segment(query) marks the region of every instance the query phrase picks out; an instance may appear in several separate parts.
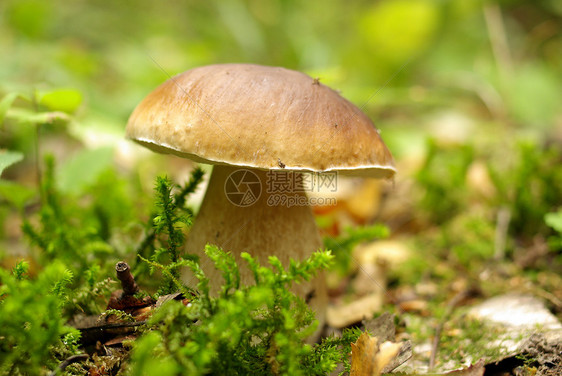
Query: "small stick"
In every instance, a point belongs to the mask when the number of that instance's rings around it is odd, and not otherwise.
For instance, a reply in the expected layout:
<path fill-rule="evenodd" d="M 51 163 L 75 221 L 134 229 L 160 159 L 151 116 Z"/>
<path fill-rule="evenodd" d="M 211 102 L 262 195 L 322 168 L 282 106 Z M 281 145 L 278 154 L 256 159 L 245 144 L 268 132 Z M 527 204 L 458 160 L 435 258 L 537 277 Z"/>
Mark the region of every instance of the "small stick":
<path fill-rule="evenodd" d="M 503 84 L 513 75 L 513 61 L 509 47 L 505 26 L 503 21 L 501 7 L 497 4 L 485 4 L 483 8 L 484 17 L 488 32 L 493 54 L 496 61 Z"/>
<path fill-rule="evenodd" d="M 86 360 L 89 358 L 89 354 L 77 354 L 79 355 L 75 355 L 71 356 L 63 361 L 57 368 L 50 373 L 49 372 L 49 376 L 53 376 L 57 375 L 60 371 L 64 371 L 66 367 L 70 365 L 71 364 Z"/>
<path fill-rule="evenodd" d="M 462 301 L 468 297 L 476 295 L 478 292 L 477 288 L 473 287 L 470 287 L 457 293 L 449 302 L 445 313 L 438 325 L 435 331 L 435 334 L 433 340 L 430 358 L 429 363 L 429 369 L 430 371 L 434 368 L 441 335 L 444 326 L 447 321 L 452 314 L 454 310 L 458 305 Z"/>
<path fill-rule="evenodd" d="M 135 281 L 133 276 L 131 273 L 129 265 L 125 261 L 121 261 L 116 264 L 117 277 L 121 282 L 124 295 L 133 295 L 139 290 L 138 286 Z"/>
<path fill-rule="evenodd" d="M 505 258 L 505 253 L 507 234 L 511 217 L 510 209 L 503 207 L 499 209 L 497 216 L 497 223 L 495 232 L 494 251 L 494 259 L 497 261 L 501 261 Z"/>

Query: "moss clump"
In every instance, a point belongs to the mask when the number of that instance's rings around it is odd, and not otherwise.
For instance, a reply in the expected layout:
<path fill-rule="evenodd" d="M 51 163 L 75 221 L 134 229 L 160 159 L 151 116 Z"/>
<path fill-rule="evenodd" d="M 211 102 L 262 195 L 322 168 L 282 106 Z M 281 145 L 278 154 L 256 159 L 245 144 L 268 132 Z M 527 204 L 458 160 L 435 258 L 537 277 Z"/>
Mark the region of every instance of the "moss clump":
<path fill-rule="evenodd" d="M 347 363 L 348 345 L 359 335 L 354 331 L 346 332 L 343 338 L 327 338 L 320 345 L 312 346 L 305 343 L 306 338 L 314 332 L 317 324 L 312 313 L 302 299 L 290 292 L 291 284 L 310 279 L 318 269 L 328 267 L 333 257 L 329 251 L 317 252 L 303 262 L 292 261 L 286 269 L 275 256 L 269 258 L 270 267 L 261 266 L 248 254 L 241 255 L 255 276 L 255 285 L 241 287 L 238 266 L 231 255 L 209 244 L 204 252 L 221 272 L 225 281 L 218 297 L 209 295 L 209 283 L 198 263 L 192 260 L 178 260 L 178 264 L 188 266 L 198 278 L 197 295 L 186 307 L 179 301 L 170 301 L 164 304 L 150 320 L 149 329 L 135 345 L 130 369 L 133 375 L 146 373 L 202 375 L 206 374 L 245 375 L 281 374 L 302 375 L 320 375 L 330 373 L 340 362 Z"/>

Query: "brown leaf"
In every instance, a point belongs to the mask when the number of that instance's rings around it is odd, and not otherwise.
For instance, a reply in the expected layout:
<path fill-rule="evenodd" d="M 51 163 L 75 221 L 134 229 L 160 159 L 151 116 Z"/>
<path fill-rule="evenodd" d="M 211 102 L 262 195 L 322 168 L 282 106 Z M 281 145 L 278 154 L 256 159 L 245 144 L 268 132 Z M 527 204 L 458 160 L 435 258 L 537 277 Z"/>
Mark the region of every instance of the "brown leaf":
<path fill-rule="evenodd" d="M 374 313 L 382 309 L 383 301 L 384 297 L 381 291 L 357 299 L 350 303 L 339 305 L 329 305 L 326 312 L 326 320 L 331 327 L 338 328 L 342 328 L 358 322 L 365 318 L 372 317 Z"/>
<path fill-rule="evenodd" d="M 483 359 L 480 359 L 478 362 L 472 365 L 467 368 L 461 370 L 457 370 L 450 372 L 446 373 L 445 376 L 483 376 L 485 371 L 485 364 Z"/>
<path fill-rule="evenodd" d="M 356 342 L 351 344 L 351 369 L 350 376 L 377 376 L 381 374 L 381 370 L 396 356 L 400 348 L 400 344 L 390 342 L 390 340 L 379 345 L 379 340 L 375 337 L 370 337 L 367 333 L 363 333 Z"/>

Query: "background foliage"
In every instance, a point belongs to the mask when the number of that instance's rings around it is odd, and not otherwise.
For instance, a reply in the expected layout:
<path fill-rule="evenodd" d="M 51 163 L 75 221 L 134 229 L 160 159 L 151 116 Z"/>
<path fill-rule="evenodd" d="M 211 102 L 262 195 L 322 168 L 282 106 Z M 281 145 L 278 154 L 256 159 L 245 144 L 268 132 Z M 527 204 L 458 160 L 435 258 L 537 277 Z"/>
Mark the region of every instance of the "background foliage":
<path fill-rule="evenodd" d="M 398 269 L 390 271 L 391 286 L 412 285 L 429 278 L 448 287 L 459 275 L 475 281 L 492 261 L 504 261 L 513 266 L 501 272 L 511 276 L 521 273 L 538 288 L 558 296 L 560 280 L 550 276 L 561 271 L 562 101 L 562 4 L 556 0 L 471 0 L 305 1 L 283 0 L 172 1 L 164 3 L 146 0 L 109 2 L 97 0 L 79 1 L 4 0 L 0 4 L 0 258 L 1 328 L 46 329 L 32 342 L 10 329 L 0 329 L 2 341 L 0 371 L 53 369 L 62 359 L 77 352 L 77 334 L 64 324 L 73 312 L 100 314 L 112 288 L 112 267 L 119 258 L 128 261 L 145 289 L 174 288 L 173 274 L 162 287 L 149 273 L 149 265 L 136 259 L 137 252 L 154 261 L 177 257 L 153 227 L 155 218 L 161 218 L 164 195 L 153 199 L 154 176 L 167 175 L 186 188 L 190 163 L 174 158 L 155 156 L 124 140 L 124 126 L 133 108 L 153 88 L 171 76 L 199 65 L 228 62 L 244 62 L 280 66 L 303 71 L 327 84 L 361 107 L 375 122 L 396 159 L 399 172 L 394 189 L 387 188 L 390 204 L 367 222 L 383 221 L 389 225 L 391 238 L 405 237 L 418 250 Z M 353 265 L 350 249 L 364 237 L 389 236 L 387 229 L 376 227 L 343 230 L 325 240 L 340 262 L 340 275 Z M 501 213 L 509 213 L 504 255 L 498 252 L 498 223 Z M 164 327 L 143 339 L 138 355 L 162 339 Z M 180 202 L 184 224 L 196 209 L 202 192 L 194 192 L 192 210 Z M 453 291 L 445 287 L 432 297 L 434 313 Z M 304 348 L 297 357 L 308 364 L 321 364 Z M 507 282 L 495 281 L 490 293 L 510 288 Z M 170 372 L 179 367 L 168 350 Z M 167 185 L 168 202 L 179 187 Z M 53 320 L 29 313 L 30 305 Z M 174 313 L 172 305 L 162 316 Z M 23 311 L 26 315 L 4 314 Z"/>

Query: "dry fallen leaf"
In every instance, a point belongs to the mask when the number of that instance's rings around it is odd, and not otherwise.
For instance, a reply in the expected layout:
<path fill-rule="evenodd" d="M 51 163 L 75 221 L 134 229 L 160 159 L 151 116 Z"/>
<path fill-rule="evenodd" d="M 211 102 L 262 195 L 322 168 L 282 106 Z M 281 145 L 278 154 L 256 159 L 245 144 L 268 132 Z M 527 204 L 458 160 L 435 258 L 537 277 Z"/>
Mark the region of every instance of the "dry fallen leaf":
<path fill-rule="evenodd" d="M 327 323 L 332 327 L 337 328 L 343 328 L 367 318 L 372 317 L 374 313 L 382 309 L 383 301 L 384 297 L 382 292 L 378 292 L 356 299 L 352 303 L 337 305 L 331 305 L 327 307 L 326 316 Z"/>
<path fill-rule="evenodd" d="M 444 376 L 483 376 L 485 371 L 485 364 L 483 359 L 480 359 L 478 362 L 472 365 L 467 368 L 446 373 Z"/>
<path fill-rule="evenodd" d="M 385 312 L 377 318 L 361 321 L 367 331 L 377 337 L 381 341 L 393 341 L 396 339 L 395 316 L 387 312 Z M 388 373 L 392 371 L 412 357 L 411 341 L 404 341 L 399 343 L 400 345 L 400 349 L 395 357 L 383 368 L 382 373 Z"/>
<path fill-rule="evenodd" d="M 377 240 L 366 243 L 361 243 L 353 249 L 353 258 L 358 262 L 352 266 L 355 270 L 359 269 L 359 265 L 364 266 L 364 265 L 375 264 L 380 260 L 384 261 L 391 268 L 397 267 L 407 261 L 411 256 L 412 252 L 409 245 L 403 240 Z"/>
<path fill-rule="evenodd" d="M 393 343 L 389 341 L 379 344 L 377 337 L 370 337 L 367 333 L 363 333 L 356 342 L 351 344 L 351 369 L 350 376 L 376 376 L 380 375 L 382 370 L 397 354 L 401 345 L 397 343 Z"/>
<path fill-rule="evenodd" d="M 374 218 L 380 208 L 381 194 L 382 190 L 380 181 L 372 179 L 366 179 L 363 183 L 344 203 L 348 211 L 358 223 L 365 223 Z"/>

